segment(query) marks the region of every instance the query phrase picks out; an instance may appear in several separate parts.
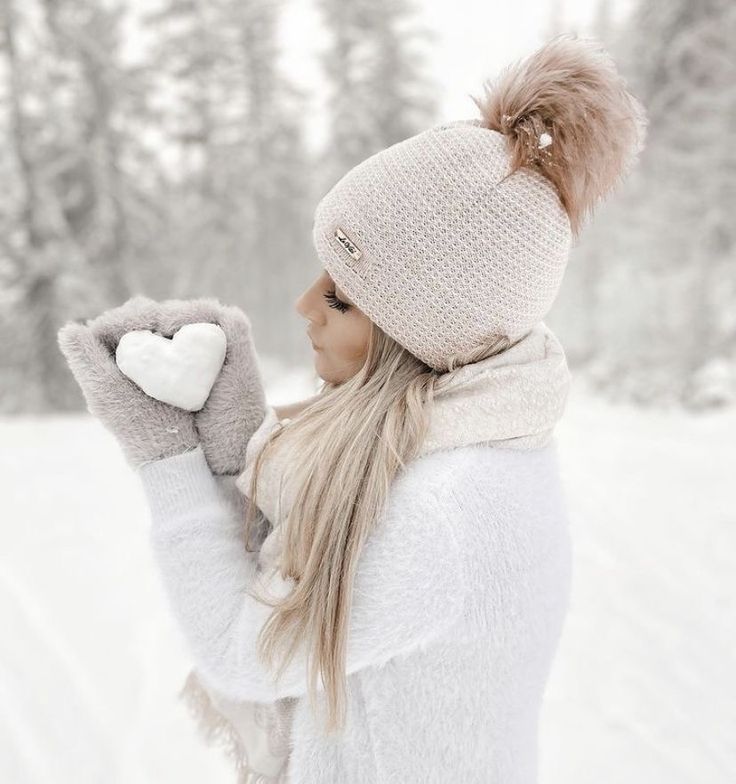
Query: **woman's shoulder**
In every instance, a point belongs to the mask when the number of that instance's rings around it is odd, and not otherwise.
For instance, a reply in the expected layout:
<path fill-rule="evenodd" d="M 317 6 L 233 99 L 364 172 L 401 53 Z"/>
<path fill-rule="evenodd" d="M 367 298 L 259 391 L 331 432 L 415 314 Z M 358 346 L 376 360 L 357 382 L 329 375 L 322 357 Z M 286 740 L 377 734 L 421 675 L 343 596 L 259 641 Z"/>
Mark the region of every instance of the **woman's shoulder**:
<path fill-rule="evenodd" d="M 490 526 L 498 530 L 538 523 L 547 527 L 566 524 L 568 516 L 565 489 L 559 471 L 556 443 L 552 441 L 543 447 L 524 450 L 504 448 L 484 442 L 430 453 L 412 461 L 394 483 L 388 498 L 389 518 L 416 521 L 417 526 L 436 526 L 438 530 L 448 523 L 457 532 L 469 532 Z"/>
<path fill-rule="evenodd" d="M 467 486 L 472 487 L 524 488 L 528 492 L 536 481 L 544 480 L 545 485 L 559 478 L 559 465 L 556 441 L 552 440 L 545 446 L 532 449 L 509 448 L 486 442 L 475 443 L 449 449 L 441 449 L 422 455 L 409 463 L 397 479 L 396 488 L 405 492 L 422 485 L 456 490 Z"/>
<path fill-rule="evenodd" d="M 507 563 L 535 559 L 538 551 L 551 548 L 553 542 L 566 545 L 569 527 L 568 504 L 559 471 L 556 445 L 552 442 L 543 447 L 525 450 L 510 449 L 488 444 L 475 444 L 430 453 L 412 462 L 394 485 L 388 503 L 386 536 L 398 547 L 402 547 L 402 538 L 410 537 L 418 557 L 445 558 L 451 549 L 460 563 L 503 559 Z"/>
<path fill-rule="evenodd" d="M 476 557 L 479 541 L 490 542 L 496 531 L 502 543 L 510 539 L 502 532 L 511 530 L 523 538 L 525 531 L 538 526 L 561 531 L 550 522 L 564 522 L 565 517 L 558 490 L 554 444 L 532 450 L 503 449 L 489 444 L 474 444 L 429 453 L 412 460 L 396 477 L 390 488 L 379 524 L 366 545 L 367 563 L 374 564 L 379 572 L 386 559 L 400 559 L 407 574 L 442 569 L 455 576 L 464 572 L 463 564 Z"/>

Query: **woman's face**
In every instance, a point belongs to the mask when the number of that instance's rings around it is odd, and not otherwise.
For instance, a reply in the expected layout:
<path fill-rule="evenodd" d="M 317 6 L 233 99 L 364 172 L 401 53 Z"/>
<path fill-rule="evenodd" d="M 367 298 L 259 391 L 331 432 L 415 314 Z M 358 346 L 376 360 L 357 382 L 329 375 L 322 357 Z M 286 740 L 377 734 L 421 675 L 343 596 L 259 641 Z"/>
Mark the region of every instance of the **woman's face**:
<path fill-rule="evenodd" d="M 334 282 L 325 269 L 296 301 L 295 306 L 298 313 L 308 320 L 307 332 L 313 344 L 315 368 L 320 378 L 332 384 L 339 384 L 352 377 L 361 368 L 366 356 L 371 322 Z"/>

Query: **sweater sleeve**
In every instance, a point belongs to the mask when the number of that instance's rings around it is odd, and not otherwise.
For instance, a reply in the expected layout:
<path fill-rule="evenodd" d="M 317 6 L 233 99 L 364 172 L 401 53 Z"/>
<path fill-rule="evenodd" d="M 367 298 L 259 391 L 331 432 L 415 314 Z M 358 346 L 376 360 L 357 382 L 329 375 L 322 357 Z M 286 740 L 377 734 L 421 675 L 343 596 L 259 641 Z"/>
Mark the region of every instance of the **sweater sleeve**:
<path fill-rule="evenodd" d="M 269 702 L 285 697 L 305 695 L 308 689 L 307 657 L 301 645 L 278 680 L 257 654 L 257 636 L 274 609 L 247 594 L 257 577 L 256 554 L 245 551 L 243 521 L 212 474 L 200 446 L 193 450 L 142 466 L 139 471 L 151 514 L 150 541 L 169 602 L 198 668 L 214 687 L 229 698 Z M 384 515 L 365 543 L 357 564 L 347 642 L 347 675 L 371 665 L 376 666 L 427 643 L 443 632 L 461 613 L 467 585 L 458 547 L 447 511 L 449 494 L 443 493 L 439 482 L 428 482 L 411 466 L 408 474 L 397 477 L 392 486 Z M 294 584 L 276 573 L 267 585 L 269 593 L 285 596 Z M 315 684 L 320 692 L 325 688 L 319 673 Z"/>

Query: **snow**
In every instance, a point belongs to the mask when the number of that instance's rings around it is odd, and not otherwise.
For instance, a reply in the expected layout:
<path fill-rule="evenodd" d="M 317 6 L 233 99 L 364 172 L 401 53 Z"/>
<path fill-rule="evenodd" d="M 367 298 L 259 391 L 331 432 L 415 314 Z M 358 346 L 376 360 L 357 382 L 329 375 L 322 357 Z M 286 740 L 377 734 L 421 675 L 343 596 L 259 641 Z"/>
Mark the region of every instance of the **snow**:
<path fill-rule="evenodd" d="M 661 784 L 724 784 L 736 781 L 736 713 L 734 708 L 736 491 L 732 479 L 736 458 L 736 411 L 685 413 L 643 410 L 600 402 L 576 378 L 557 438 L 575 545 L 572 604 L 547 691 L 540 724 L 540 784 Z M 74 416 L 0 419 L 0 459 L 5 513 L 0 531 L 0 611 L 4 626 L 0 654 L 0 780 L 14 784 L 181 784 L 233 782 L 234 775 L 224 754 L 201 741 L 177 694 L 191 665 L 182 640 L 169 614 L 147 542 L 148 514 L 139 480 L 126 465 L 114 438 L 86 413 Z M 282 383 L 267 385 L 273 404 L 316 392 L 310 374 L 297 372 Z"/>
<path fill-rule="evenodd" d="M 199 411 L 204 405 L 225 360 L 228 339 L 221 327 L 212 323 L 191 323 L 183 325 L 170 339 L 145 329 L 128 332 L 121 337 L 116 349 L 116 362 L 121 371 L 151 397 L 189 411 Z"/>

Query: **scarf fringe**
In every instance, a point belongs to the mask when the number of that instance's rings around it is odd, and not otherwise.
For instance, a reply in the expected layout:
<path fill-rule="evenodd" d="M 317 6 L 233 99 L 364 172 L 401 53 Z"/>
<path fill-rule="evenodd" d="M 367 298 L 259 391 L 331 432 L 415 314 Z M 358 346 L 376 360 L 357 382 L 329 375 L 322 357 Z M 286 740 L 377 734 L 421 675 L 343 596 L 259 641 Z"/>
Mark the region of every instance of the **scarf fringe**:
<path fill-rule="evenodd" d="M 177 696 L 185 705 L 196 724 L 199 734 L 210 747 L 219 747 L 234 764 L 237 777 L 235 784 L 286 784 L 286 769 L 276 778 L 256 772 L 250 767 L 245 746 L 233 724 L 215 707 L 209 694 L 201 682 L 194 669 L 188 675 L 182 688 Z"/>

